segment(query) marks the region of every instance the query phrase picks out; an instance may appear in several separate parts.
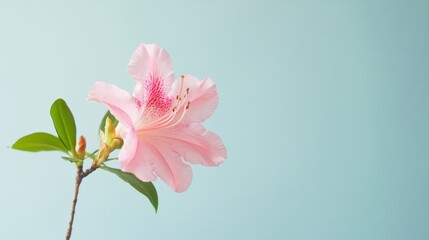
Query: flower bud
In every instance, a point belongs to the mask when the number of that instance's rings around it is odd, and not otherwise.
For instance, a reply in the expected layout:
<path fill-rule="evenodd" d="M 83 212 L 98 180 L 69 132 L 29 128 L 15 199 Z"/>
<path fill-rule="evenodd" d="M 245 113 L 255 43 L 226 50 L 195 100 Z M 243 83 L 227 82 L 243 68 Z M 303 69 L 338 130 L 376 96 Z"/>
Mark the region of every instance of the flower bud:
<path fill-rule="evenodd" d="M 103 141 L 109 145 L 110 145 L 113 140 L 114 139 L 116 134 L 115 130 L 115 126 L 114 125 L 108 116 L 106 119 L 105 126 L 104 137 L 105 141 Z"/>
<path fill-rule="evenodd" d="M 115 127 L 113 123 L 110 119 L 111 118 L 107 117 L 105 122 L 104 133 L 101 129 L 99 133 L 101 142 L 98 154 L 94 160 L 93 164 L 99 166 L 105 161 L 107 160 L 111 152 L 121 147 L 123 143 L 123 140 L 119 137 L 117 137 L 117 133 Z"/>
<path fill-rule="evenodd" d="M 99 133 L 101 141 L 101 144 L 107 144 L 110 148 L 111 152 L 112 151 L 122 146 L 123 141 L 118 135 L 117 129 L 115 129 L 115 127 L 113 123 L 108 116 L 106 119 L 105 125 L 104 132 L 100 130 L 100 133 Z"/>
<path fill-rule="evenodd" d="M 104 143 L 105 137 L 104 132 L 101 130 L 100 129 L 99 134 L 100 144 Z"/>
<path fill-rule="evenodd" d="M 77 157 L 78 159 L 83 160 L 85 159 L 86 149 L 86 140 L 84 136 L 82 135 L 79 139 L 78 143 L 76 147 L 76 151 Z"/>
<path fill-rule="evenodd" d="M 100 166 L 104 161 L 108 159 L 110 152 L 111 154 L 111 149 L 107 144 L 103 143 L 100 148 L 97 156 L 95 160 L 94 159 L 94 164 L 98 166 Z"/>
<path fill-rule="evenodd" d="M 123 140 L 120 138 L 117 138 L 113 139 L 110 145 L 110 146 L 112 149 L 112 150 L 120 148 L 123 144 Z"/>
<path fill-rule="evenodd" d="M 118 123 L 115 130 L 116 130 L 116 138 L 121 138 L 122 133 L 125 129 L 125 128 L 119 121 Z"/>

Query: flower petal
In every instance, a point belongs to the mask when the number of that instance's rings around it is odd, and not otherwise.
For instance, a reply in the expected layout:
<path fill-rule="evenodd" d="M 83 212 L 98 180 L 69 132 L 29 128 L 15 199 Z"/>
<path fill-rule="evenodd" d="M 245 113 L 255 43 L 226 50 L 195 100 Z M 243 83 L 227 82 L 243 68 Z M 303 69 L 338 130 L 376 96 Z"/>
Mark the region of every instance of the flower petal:
<path fill-rule="evenodd" d="M 122 169 L 126 168 L 126 167 L 134 158 L 135 157 L 138 146 L 138 140 L 137 135 L 135 131 L 129 128 L 123 128 L 121 132 L 121 138 L 123 139 L 124 143 L 118 155 L 118 158 Z"/>
<path fill-rule="evenodd" d="M 151 70 L 153 75 L 158 77 L 162 79 L 166 82 L 165 86 L 169 88 L 170 88 L 174 80 L 173 65 L 170 57 L 167 51 L 160 47 L 159 45 L 155 44 L 147 44 L 146 47 L 148 53 L 151 61 Z"/>
<path fill-rule="evenodd" d="M 200 164 L 206 166 L 217 166 L 223 162 L 226 159 L 227 155 L 226 149 L 220 137 L 214 133 L 206 130 L 200 123 L 192 123 L 191 124 L 174 128 L 169 128 L 147 133 L 146 134 L 159 139 L 159 141 L 168 146 L 175 152 L 176 152 L 187 162 L 194 164 Z"/>
<path fill-rule="evenodd" d="M 101 82 L 96 82 L 91 89 L 88 96 L 88 100 L 93 101 L 97 101 L 106 104 L 111 112 L 123 125 L 128 126 L 132 126 L 134 120 L 137 116 L 138 112 L 138 108 L 132 96 L 127 92 L 121 89 L 114 85 Z"/>
<path fill-rule="evenodd" d="M 149 55 L 146 49 L 145 44 L 142 44 L 138 46 L 138 47 L 133 53 L 130 60 L 128 64 L 128 71 L 132 78 L 136 80 L 137 81 L 144 81 L 148 75 L 150 71 L 150 67 Z"/>
<path fill-rule="evenodd" d="M 153 169 L 151 164 L 152 158 L 148 151 L 144 141 L 140 141 L 137 136 L 136 131 L 129 129 L 122 132 L 122 138 L 124 139 L 124 143 L 118 157 L 121 165 L 121 170 L 128 172 L 131 172 L 135 175 L 141 180 L 146 182 L 153 181 L 157 178 L 153 173 Z"/>
<path fill-rule="evenodd" d="M 149 154 L 153 160 L 153 167 L 155 174 L 161 178 L 170 188 L 177 192 L 182 192 L 188 189 L 192 181 L 192 169 L 188 164 L 184 163 L 178 154 L 172 150 L 170 146 L 166 142 L 154 139 L 151 139 L 146 142 L 149 148 L 147 149 Z"/>
<path fill-rule="evenodd" d="M 177 192 L 182 192 L 189 188 L 192 180 L 192 168 L 189 166 L 180 159 L 178 154 L 173 151 L 170 146 L 167 145 L 159 139 L 147 137 L 138 139 L 138 146 L 134 158 L 126 164 L 121 163 L 121 169 L 124 171 L 133 173 L 141 180 L 145 182 L 154 181 L 156 177 L 154 173 L 158 176 L 172 189 Z"/>
<path fill-rule="evenodd" d="M 193 122 L 202 122 L 209 118 L 216 108 L 218 103 L 218 95 L 216 87 L 213 82 L 210 78 L 206 78 L 200 81 L 195 77 L 191 75 L 185 75 L 182 92 L 183 95 L 185 93 L 187 88 L 189 88 L 189 92 L 188 96 L 186 100 L 190 102 L 190 106 L 181 122 L 185 124 Z M 171 93 L 178 95 L 180 91 L 180 81 L 175 81 Z"/>
<path fill-rule="evenodd" d="M 170 90 L 174 80 L 173 67 L 169 54 L 162 48 L 158 45 L 154 44 L 141 44 L 134 52 L 128 64 L 128 70 L 130 74 L 137 82 L 133 93 L 133 95 L 141 100 L 146 101 L 154 90 L 159 91 L 166 95 Z"/>

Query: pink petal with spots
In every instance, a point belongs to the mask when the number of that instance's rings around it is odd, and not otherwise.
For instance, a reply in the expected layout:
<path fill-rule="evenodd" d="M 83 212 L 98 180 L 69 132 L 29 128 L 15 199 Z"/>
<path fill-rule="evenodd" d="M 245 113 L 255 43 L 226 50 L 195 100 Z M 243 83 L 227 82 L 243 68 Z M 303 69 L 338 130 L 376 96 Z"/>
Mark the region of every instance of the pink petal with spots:
<path fill-rule="evenodd" d="M 133 95 L 141 100 L 147 101 L 150 98 L 164 97 L 170 90 L 174 80 L 173 67 L 169 54 L 162 48 L 158 45 L 154 44 L 141 44 L 134 52 L 128 65 L 128 70 L 130 74 L 137 82 L 134 91 Z"/>

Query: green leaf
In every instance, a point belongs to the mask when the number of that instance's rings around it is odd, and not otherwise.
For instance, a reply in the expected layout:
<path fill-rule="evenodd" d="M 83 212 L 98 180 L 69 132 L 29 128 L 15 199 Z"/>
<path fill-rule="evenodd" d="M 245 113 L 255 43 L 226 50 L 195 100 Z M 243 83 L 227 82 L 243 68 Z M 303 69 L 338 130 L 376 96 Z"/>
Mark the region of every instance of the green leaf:
<path fill-rule="evenodd" d="M 154 186 L 151 182 L 144 182 L 137 178 L 134 174 L 126 172 L 124 172 L 119 169 L 111 168 L 105 165 L 99 167 L 102 169 L 108 171 L 115 174 L 120 178 L 131 185 L 133 187 L 138 191 L 147 197 L 155 209 L 156 212 L 158 209 L 158 199 L 157 192 Z"/>
<path fill-rule="evenodd" d="M 118 125 L 119 121 L 112 115 L 110 111 L 107 111 L 103 118 L 102 119 L 102 120 L 99 126 L 99 130 L 103 131 L 104 133 L 105 128 L 105 124 L 107 117 L 109 117 L 115 127 Z"/>
<path fill-rule="evenodd" d="M 76 127 L 75 123 L 74 118 L 69 108 L 66 103 L 63 99 L 58 99 L 52 104 L 50 112 L 56 131 L 60 139 L 68 149 L 72 152 L 74 157 L 76 154 L 75 150 L 76 144 Z"/>
<path fill-rule="evenodd" d="M 23 137 L 16 141 L 12 146 L 12 148 L 18 150 L 34 152 L 45 151 L 60 151 L 68 153 L 68 149 L 59 138 L 50 134 L 41 132 L 36 132 Z"/>

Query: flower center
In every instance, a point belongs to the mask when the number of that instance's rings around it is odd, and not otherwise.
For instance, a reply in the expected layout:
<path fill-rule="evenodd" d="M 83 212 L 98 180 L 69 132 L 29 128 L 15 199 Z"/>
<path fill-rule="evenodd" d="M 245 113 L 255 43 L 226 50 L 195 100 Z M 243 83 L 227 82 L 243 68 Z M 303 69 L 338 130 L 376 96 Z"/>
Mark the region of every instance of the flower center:
<path fill-rule="evenodd" d="M 141 133 L 145 131 L 156 130 L 156 129 L 173 127 L 181 122 L 190 106 L 190 101 L 187 100 L 190 91 L 189 87 L 185 89 L 185 92 L 182 96 L 184 85 L 184 77 L 182 74 L 180 81 L 180 85 L 179 94 L 175 98 L 174 102 L 172 102 L 170 109 L 164 114 L 161 117 L 154 119 L 154 121 L 149 122 L 143 126 L 138 132 Z"/>

